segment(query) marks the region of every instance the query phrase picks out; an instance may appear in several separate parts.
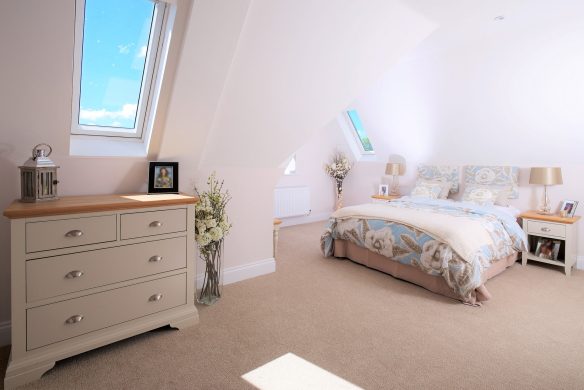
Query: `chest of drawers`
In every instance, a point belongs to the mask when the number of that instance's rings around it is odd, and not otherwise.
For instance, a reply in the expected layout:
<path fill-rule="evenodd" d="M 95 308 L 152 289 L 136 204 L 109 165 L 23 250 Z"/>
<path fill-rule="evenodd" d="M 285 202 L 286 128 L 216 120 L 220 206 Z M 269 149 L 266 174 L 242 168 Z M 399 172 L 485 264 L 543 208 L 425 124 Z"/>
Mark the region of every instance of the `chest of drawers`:
<path fill-rule="evenodd" d="M 166 325 L 181 328 L 195 324 L 199 318 L 194 303 L 194 209 L 197 198 L 183 195 L 109 195 L 85 197 L 65 197 L 49 203 L 26 204 L 15 202 L 3 212 L 11 221 L 11 278 L 12 348 L 4 385 L 11 388 L 37 379 L 54 365 L 55 361 L 113 342 Z"/>

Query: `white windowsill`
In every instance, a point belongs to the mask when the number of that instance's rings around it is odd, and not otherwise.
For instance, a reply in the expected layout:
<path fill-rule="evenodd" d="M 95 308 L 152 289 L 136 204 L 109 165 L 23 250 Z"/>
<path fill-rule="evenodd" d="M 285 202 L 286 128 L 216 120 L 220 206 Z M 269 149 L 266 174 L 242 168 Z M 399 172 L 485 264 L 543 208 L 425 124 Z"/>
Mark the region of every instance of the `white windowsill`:
<path fill-rule="evenodd" d="M 141 139 L 135 139 L 107 137 L 88 136 L 80 135 L 71 135 L 70 140 L 70 156 L 100 157 L 147 157 L 147 144 Z"/>

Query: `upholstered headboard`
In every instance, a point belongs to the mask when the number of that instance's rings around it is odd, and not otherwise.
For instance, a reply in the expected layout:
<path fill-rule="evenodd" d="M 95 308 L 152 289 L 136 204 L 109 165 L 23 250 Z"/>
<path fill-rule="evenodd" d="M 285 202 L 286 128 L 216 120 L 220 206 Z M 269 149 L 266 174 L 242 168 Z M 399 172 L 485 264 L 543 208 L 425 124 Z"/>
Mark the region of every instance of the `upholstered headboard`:
<path fill-rule="evenodd" d="M 451 186 L 450 193 L 457 193 L 459 190 L 459 167 L 455 166 L 435 165 L 418 165 L 418 178 L 429 180 L 442 180 L 450 182 Z"/>
<path fill-rule="evenodd" d="M 517 199 L 519 195 L 518 190 L 518 184 L 519 168 L 510 166 L 472 166 L 465 166 L 465 186 L 474 185 L 487 186 L 492 188 L 509 189 L 508 199 Z"/>

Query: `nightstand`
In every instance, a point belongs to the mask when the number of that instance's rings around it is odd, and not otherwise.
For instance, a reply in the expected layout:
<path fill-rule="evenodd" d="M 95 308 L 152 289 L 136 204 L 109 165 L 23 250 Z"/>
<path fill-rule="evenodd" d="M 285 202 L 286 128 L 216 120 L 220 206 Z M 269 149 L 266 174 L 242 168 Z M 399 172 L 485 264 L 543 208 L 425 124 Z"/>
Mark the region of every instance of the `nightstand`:
<path fill-rule="evenodd" d="M 523 229 L 527 235 L 529 243 L 530 252 L 523 252 L 522 257 L 522 265 L 526 266 L 527 260 L 531 260 L 563 267 L 566 275 L 570 276 L 572 267 L 576 265 L 577 251 L 577 223 L 581 217 L 563 218 L 557 215 L 547 215 L 539 214 L 534 211 L 527 211 L 518 216 L 523 219 Z M 538 248 L 538 242 L 541 246 L 545 239 L 552 240 L 552 245 L 550 246 L 551 258 L 536 256 Z M 559 244 L 559 248 L 555 246 Z"/>
<path fill-rule="evenodd" d="M 401 195 L 373 195 L 371 196 L 373 204 L 374 203 L 385 203 L 392 200 L 397 199 L 401 197 Z"/>

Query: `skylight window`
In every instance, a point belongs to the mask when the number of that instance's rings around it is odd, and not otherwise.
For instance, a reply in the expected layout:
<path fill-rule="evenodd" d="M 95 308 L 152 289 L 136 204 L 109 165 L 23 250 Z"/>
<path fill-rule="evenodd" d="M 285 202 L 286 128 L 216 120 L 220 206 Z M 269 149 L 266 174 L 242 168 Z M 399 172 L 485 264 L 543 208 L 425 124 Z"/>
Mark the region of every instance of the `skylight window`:
<path fill-rule="evenodd" d="M 347 110 L 347 114 L 353 128 L 354 132 L 362 153 L 367 154 L 374 154 L 374 149 L 366 132 L 360 118 L 358 113 L 356 109 Z"/>
<path fill-rule="evenodd" d="M 114 0 L 77 0 L 75 75 L 72 126 L 72 134 L 142 138 L 149 123 L 149 111 L 152 110 L 157 97 L 157 69 L 160 65 L 162 54 L 162 47 L 166 5 L 164 2 L 145 0 L 124 1 Z"/>

